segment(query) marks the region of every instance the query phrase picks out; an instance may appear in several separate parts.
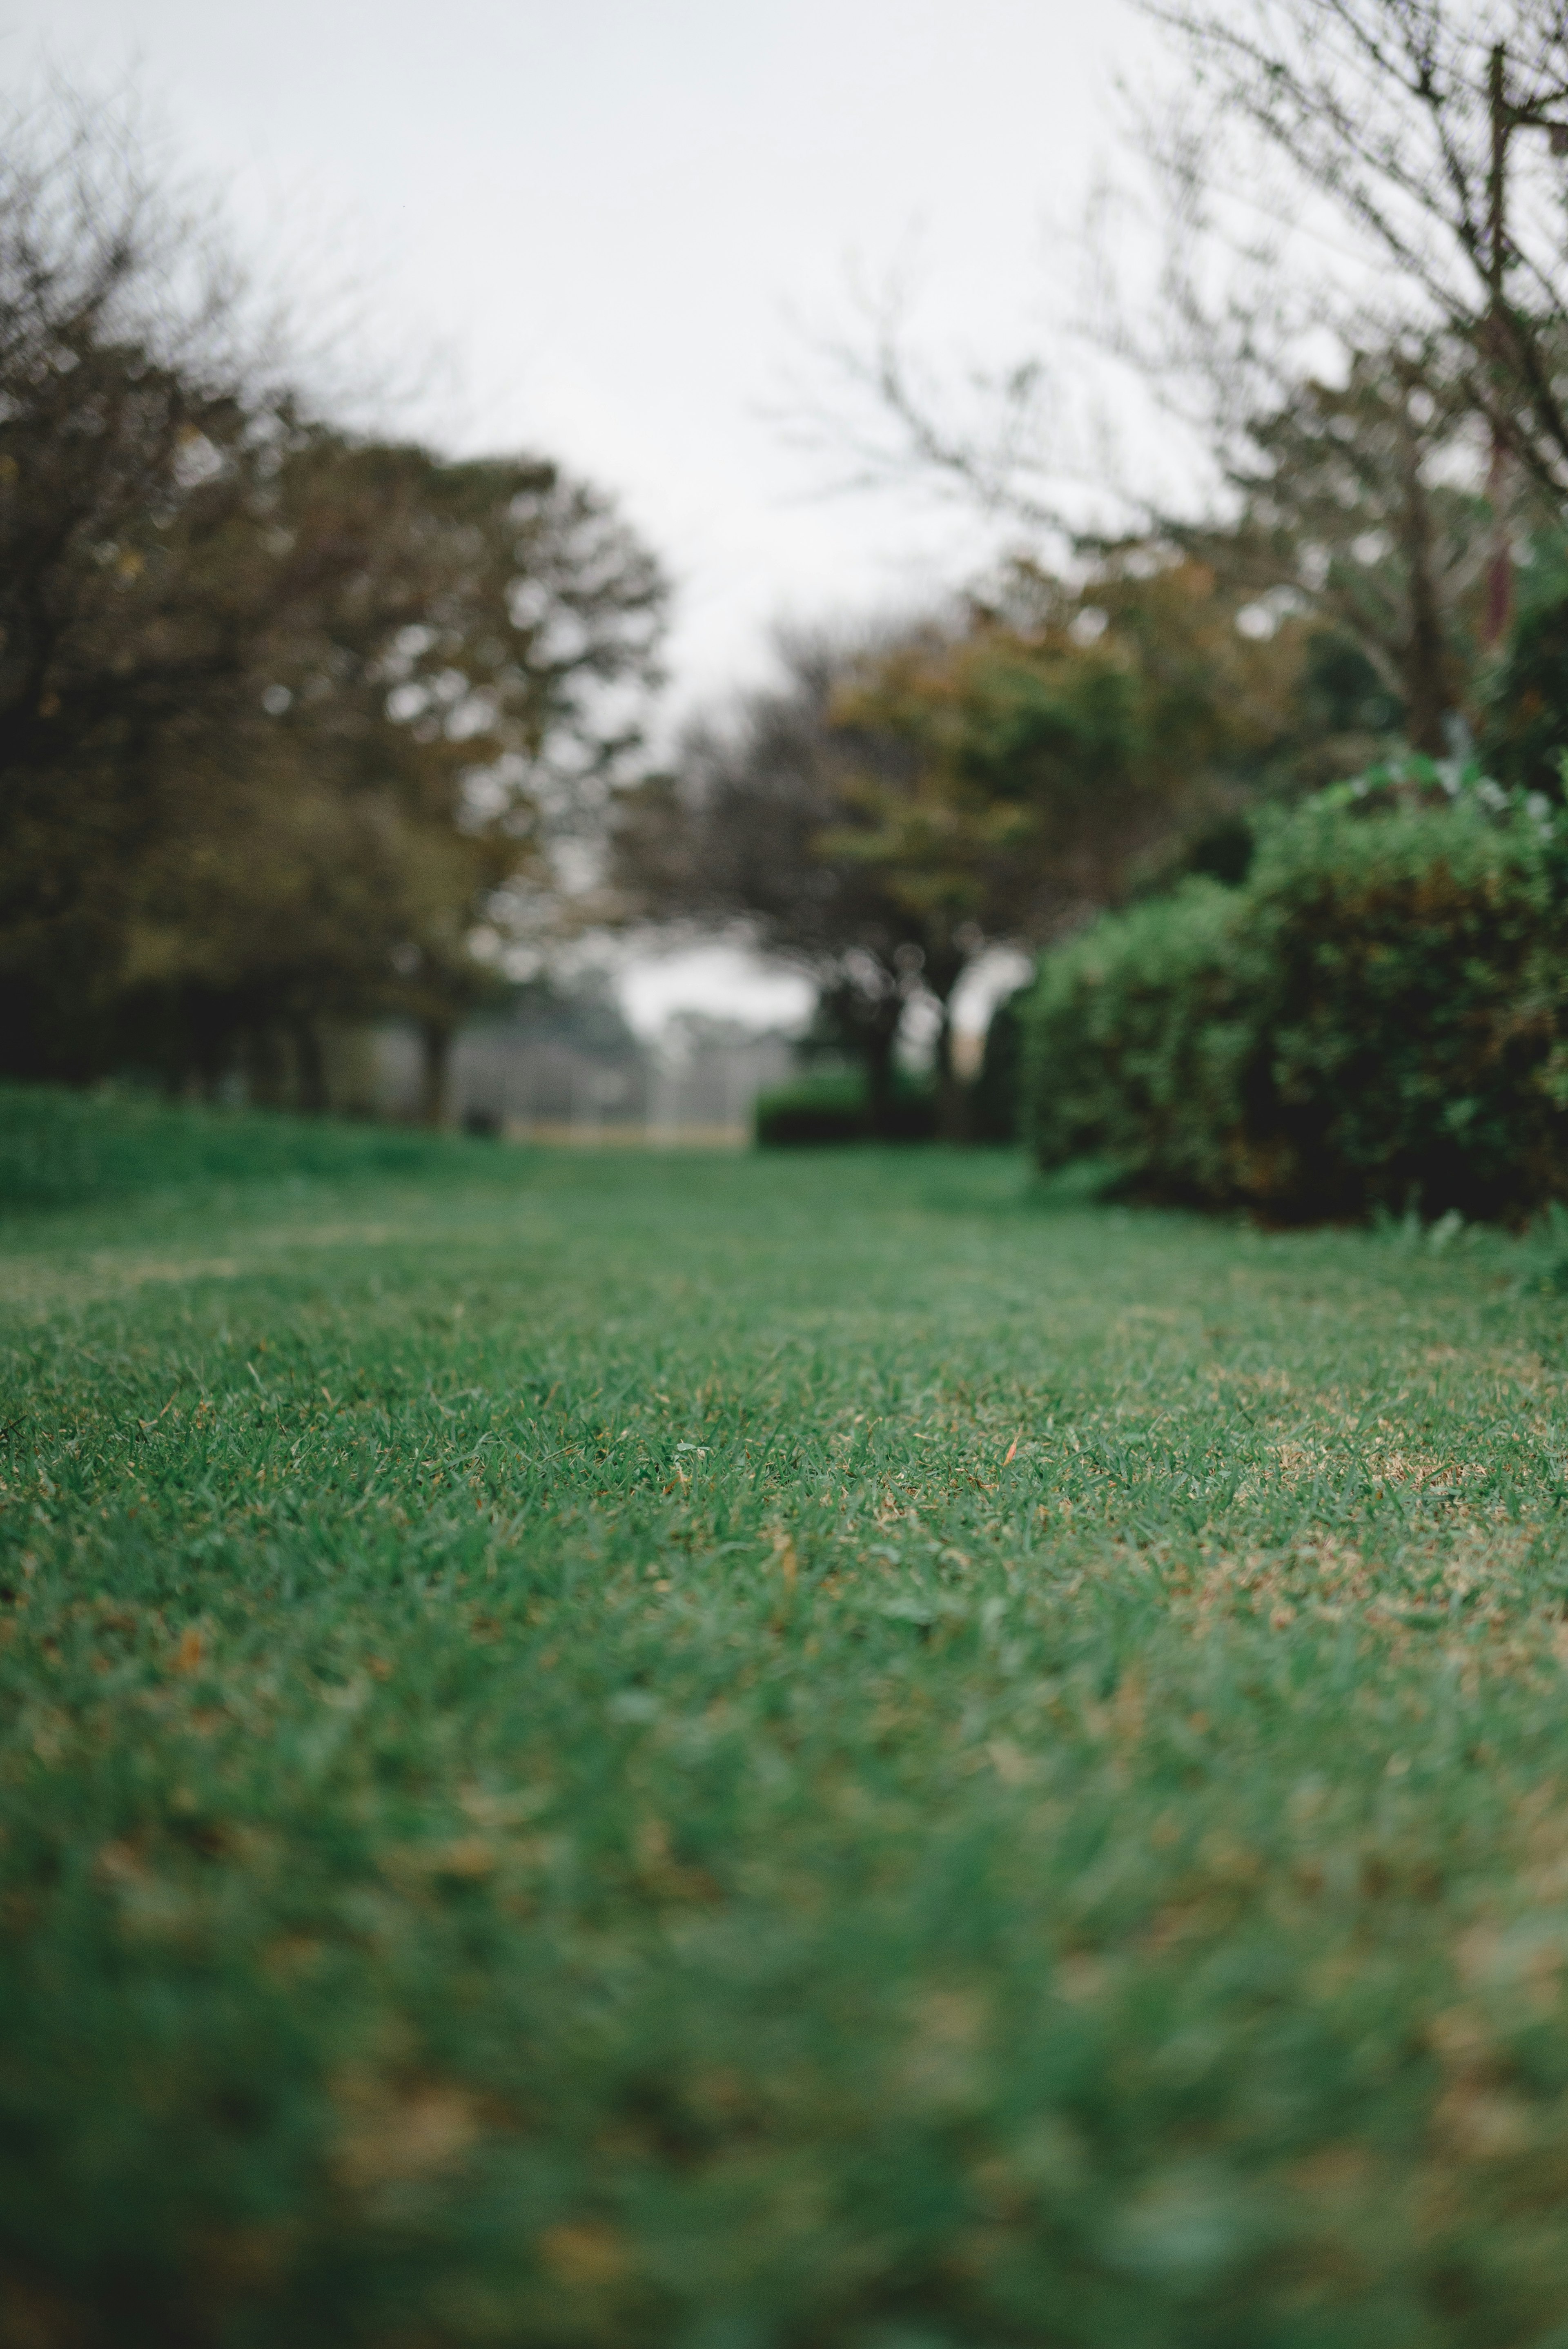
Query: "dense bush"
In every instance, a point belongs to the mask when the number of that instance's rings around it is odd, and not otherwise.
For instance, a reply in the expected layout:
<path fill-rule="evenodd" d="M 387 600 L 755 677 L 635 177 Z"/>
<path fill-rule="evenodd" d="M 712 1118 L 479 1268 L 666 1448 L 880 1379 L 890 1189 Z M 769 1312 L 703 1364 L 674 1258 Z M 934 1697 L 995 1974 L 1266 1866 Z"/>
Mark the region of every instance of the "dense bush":
<path fill-rule="evenodd" d="M 174 1105 L 144 1096 L 0 1083 L 0 1212 L 80 1206 L 159 1189 L 301 1176 L 432 1172 L 444 1165 L 489 1165 L 491 1155 L 458 1137 L 393 1126 Z"/>
<path fill-rule="evenodd" d="M 926 1142 L 935 1138 L 938 1109 L 929 1086 L 912 1084 L 899 1085 L 882 1113 L 880 1132 L 874 1135 L 862 1080 L 858 1074 L 814 1076 L 759 1095 L 754 1111 L 757 1144 L 761 1148 L 836 1145 L 877 1140 L 902 1143 Z"/>
<path fill-rule="evenodd" d="M 1207 1205 L 1243 1204 L 1281 1219 L 1361 1214 L 1376 1208 L 1516 1216 L 1568 1188 L 1568 925 L 1564 843 L 1518 802 L 1495 809 L 1472 792 L 1450 806 L 1358 806 L 1345 792 L 1327 793 L 1263 829 L 1255 862 L 1243 888 L 1191 880 L 1171 896 L 1108 919 L 1047 961 L 1025 1011 L 1027 1138 L 1047 1168 L 1085 1154 L 1114 1158 L 1130 1190 Z"/>
<path fill-rule="evenodd" d="M 1482 750 L 1489 771 L 1505 784 L 1539 792 L 1551 800 L 1563 798 L 1562 748 L 1568 736 L 1568 566 L 1562 546 L 1537 546 L 1534 563 L 1523 575 L 1527 589 L 1507 653 L 1487 687 Z"/>

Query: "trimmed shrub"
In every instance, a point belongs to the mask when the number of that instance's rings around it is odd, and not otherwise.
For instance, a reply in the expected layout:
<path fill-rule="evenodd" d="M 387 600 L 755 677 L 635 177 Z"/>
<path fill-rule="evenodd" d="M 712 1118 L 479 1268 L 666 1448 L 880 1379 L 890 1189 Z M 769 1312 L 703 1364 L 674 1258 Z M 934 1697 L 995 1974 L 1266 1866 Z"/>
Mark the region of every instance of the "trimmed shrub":
<path fill-rule="evenodd" d="M 1568 941 L 1563 845 L 1517 802 L 1498 813 L 1470 794 L 1452 806 L 1361 810 L 1335 792 L 1263 828 L 1253 867 L 1239 890 L 1201 881 L 1097 926 L 1047 960 L 1025 1011 L 1025 1099 L 1030 1144 L 1047 1169 L 1086 1154 L 1114 1159 L 1128 1187 L 1146 1195 L 1212 1206 L 1242 1204 L 1283 1220 L 1361 1215 L 1377 1208 L 1517 1216 L 1568 1188 Z"/>
<path fill-rule="evenodd" d="M 1021 1109 L 1026 1138 L 1042 1166 L 1051 1170 L 1078 1158 L 1109 1157 L 1139 1188 L 1173 1197 L 1218 1200 L 1233 1195 L 1239 1185 L 1234 1153 L 1243 1124 L 1240 1075 L 1253 1043 L 1236 982 L 1239 896 L 1213 881 L 1194 878 L 1171 895 L 1101 920 L 1081 937 L 1047 957 L 1023 1011 Z"/>
<path fill-rule="evenodd" d="M 935 1100 L 929 1088 L 904 1084 L 896 1090 L 880 1134 L 873 1137 L 862 1080 L 857 1075 L 815 1077 L 759 1095 L 755 1107 L 755 1133 L 758 1148 L 836 1145 L 879 1140 L 902 1143 L 926 1142 L 934 1139 L 937 1124 Z"/>

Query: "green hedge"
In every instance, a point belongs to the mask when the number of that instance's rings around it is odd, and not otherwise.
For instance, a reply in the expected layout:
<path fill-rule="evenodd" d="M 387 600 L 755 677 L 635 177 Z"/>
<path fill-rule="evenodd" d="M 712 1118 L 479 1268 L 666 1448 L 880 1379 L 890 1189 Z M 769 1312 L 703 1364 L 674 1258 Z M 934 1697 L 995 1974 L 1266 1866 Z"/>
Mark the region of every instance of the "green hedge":
<path fill-rule="evenodd" d="M 1361 1215 L 1377 1208 L 1517 1216 L 1568 1188 L 1568 861 L 1557 832 L 1517 800 L 1499 809 L 1473 792 L 1449 806 L 1363 808 L 1340 790 L 1262 827 L 1256 859 L 1242 888 L 1194 880 L 1171 896 L 1107 919 L 1047 960 L 1024 1011 L 1026 1138 L 1047 1169 L 1085 1155 L 1111 1158 L 1136 1193 L 1204 1205 L 1242 1204 L 1284 1220 Z"/>
<path fill-rule="evenodd" d="M 758 1148 L 838 1145 L 878 1140 L 904 1143 L 931 1141 L 936 1133 L 935 1099 L 928 1087 L 901 1083 L 884 1116 L 880 1133 L 873 1134 L 862 1080 L 857 1075 L 827 1075 L 805 1079 L 758 1096 L 755 1110 L 755 1133 Z"/>
<path fill-rule="evenodd" d="M 487 1165 L 492 1154 L 469 1139 L 390 1125 L 172 1104 L 144 1095 L 70 1090 L 54 1086 L 0 1083 L 0 1214 L 85 1205 L 158 1189 L 269 1179 L 431 1171 L 438 1166 Z"/>

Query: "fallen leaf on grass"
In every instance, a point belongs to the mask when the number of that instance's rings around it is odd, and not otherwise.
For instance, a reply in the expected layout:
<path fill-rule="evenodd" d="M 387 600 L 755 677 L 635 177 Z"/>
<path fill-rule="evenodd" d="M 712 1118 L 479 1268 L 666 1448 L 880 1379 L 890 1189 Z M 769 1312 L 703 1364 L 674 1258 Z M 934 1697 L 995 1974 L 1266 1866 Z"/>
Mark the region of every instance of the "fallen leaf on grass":
<path fill-rule="evenodd" d="M 298 2240 L 298 2230 L 291 2222 L 285 2221 L 218 2227 L 198 2239 L 194 2256 L 196 2267 L 206 2281 L 219 2288 L 254 2292 L 275 2284 L 287 2271 Z"/>
<path fill-rule="evenodd" d="M 325 1946 L 321 1940 L 304 1933 L 284 1933 L 269 1942 L 261 1951 L 261 1963 L 264 1971 L 275 1979 L 285 1981 L 313 1974 L 327 1953 Z"/>
<path fill-rule="evenodd" d="M 1018 1746 L 1008 1740 L 999 1738 L 990 1741 L 985 1750 L 998 1778 L 1007 1786 L 1017 1786 L 1026 1784 L 1036 1774 L 1034 1763 Z"/>
<path fill-rule="evenodd" d="M 142 1854 L 135 1845 L 126 1840 L 115 1840 L 103 1845 L 97 1857 L 96 1870 L 101 1880 L 111 1885 L 126 1885 L 145 1880 L 147 1870 Z"/>
<path fill-rule="evenodd" d="M 1506 2159 L 1525 2153 L 1534 2142 L 1534 2120 L 1530 2106 L 1522 2099 L 1482 2083 L 1460 2080 L 1445 2092 L 1432 2112 L 1433 2131 L 1449 2152 L 1460 2159 L 1482 2162 Z"/>
<path fill-rule="evenodd" d="M 562 2222 L 545 2230 L 539 2239 L 539 2250 L 545 2264 L 559 2282 L 580 2289 L 603 2286 L 619 2280 L 630 2264 L 630 2251 L 623 2238 L 610 2226 L 598 2221 Z"/>
<path fill-rule="evenodd" d="M 394 1878 L 447 1878 L 475 1881 L 493 1872 L 498 1864 L 498 1853 L 482 1836 L 463 1836 L 439 1842 L 403 1845 L 385 1854 L 381 1862 L 384 1871 Z"/>
<path fill-rule="evenodd" d="M 438 2082 L 390 2084 L 346 2071 L 334 2082 L 332 2094 L 342 2120 L 332 2165 L 340 2181 L 353 2191 L 433 2178 L 456 2167 L 481 2130 L 480 2101 L 463 2086 Z"/>

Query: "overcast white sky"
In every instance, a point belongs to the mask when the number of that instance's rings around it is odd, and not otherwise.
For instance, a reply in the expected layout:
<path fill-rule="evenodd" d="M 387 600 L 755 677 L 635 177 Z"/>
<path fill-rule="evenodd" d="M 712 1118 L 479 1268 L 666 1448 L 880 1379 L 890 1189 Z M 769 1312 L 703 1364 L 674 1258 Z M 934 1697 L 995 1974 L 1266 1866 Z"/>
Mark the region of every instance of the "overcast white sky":
<path fill-rule="evenodd" d="M 767 415 L 802 346 L 789 317 L 844 322 L 851 269 L 877 283 L 917 254 L 919 336 L 930 348 L 1010 356 L 1049 330 L 1042 312 L 1052 232 L 1076 225 L 1095 166 L 1112 151 L 1109 83 L 1149 34 L 1117 0 L 0 0 L 0 78 L 15 84 L 46 57 L 98 83 L 133 65 L 190 159 L 231 184 L 249 237 L 279 249 L 325 232 L 370 278 L 369 300 L 397 356 L 435 355 L 421 422 L 466 447 L 540 445 L 616 489 L 680 584 L 673 655 L 678 689 L 703 690 L 756 667 L 773 616 L 913 594 L 952 579 L 974 546 L 959 524 L 892 503 L 818 499 L 822 470 L 786 449 Z"/>
<path fill-rule="evenodd" d="M 1114 151 L 1110 82 L 1150 36 L 1119 0 L 0 0 L 0 80 L 25 82 L 44 58 L 97 84 L 134 67 L 190 160 L 230 183 L 246 235 L 266 253 L 323 236 L 360 275 L 393 357 L 432 355 L 420 428 L 461 448 L 538 446 L 614 489 L 676 579 L 674 698 L 705 696 L 762 671 L 772 620 L 913 597 L 960 579 L 977 545 L 971 527 L 912 502 L 820 498 L 822 469 L 786 448 L 767 415 L 802 346 L 790 318 L 844 323 L 850 272 L 879 283 L 918 254 L 918 336 L 929 350 L 1007 357 L 1049 337 L 1050 247 L 1078 222 L 1094 171 Z"/>

